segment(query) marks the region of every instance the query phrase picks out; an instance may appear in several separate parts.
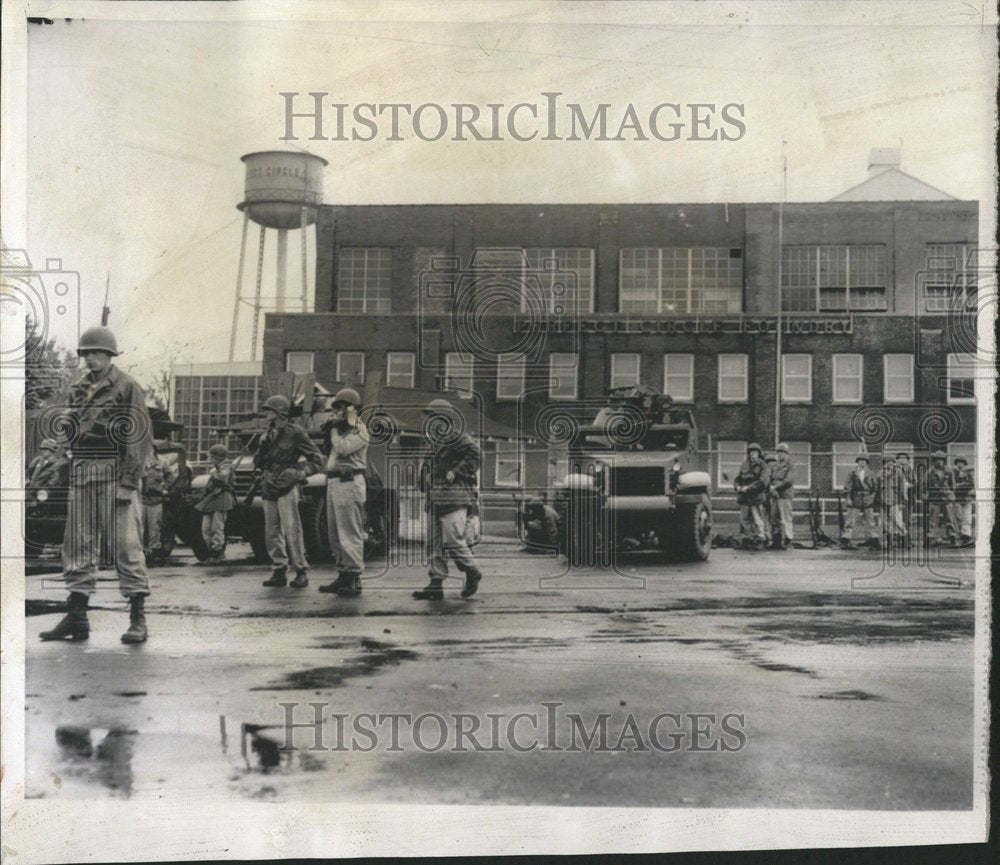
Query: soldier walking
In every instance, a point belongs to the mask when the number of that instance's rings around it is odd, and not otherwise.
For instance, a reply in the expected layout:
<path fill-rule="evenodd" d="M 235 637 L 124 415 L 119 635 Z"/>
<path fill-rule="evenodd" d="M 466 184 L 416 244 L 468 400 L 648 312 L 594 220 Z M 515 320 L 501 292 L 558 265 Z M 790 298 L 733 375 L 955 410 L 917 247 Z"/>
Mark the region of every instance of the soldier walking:
<path fill-rule="evenodd" d="M 266 587 L 283 587 L 288 585 L 287 572 L 289 560 L 297 572 L 290 586 L 303 589 L 308 583 L 304 536 L 299 513 L 300 485 L 309 475 L 323 471 L 322 455 L 304 429 L 289 421 L 291 406 L 286 396 L 274 395 L 265 400 L 263 411 L 270 422 L 254 457 L 254 465 L 261 473 L 260 491 L 264 512 L 267 549 L 274 569 L 271 577 L 262 583 Z M 299 462 L 305 459 L 304 468 Z"/>
<path fill-rule="evenodd" d="M 69 592 L 68 613 L 52 630 L 39 634 L 42 640 L 83 640 L 89 636 L 88 604 L 96 586 L 97 559 L 103 538 L 112 549 L 120 590 L 130 604 L 130 626 L 120 639 L 125 643 L 143 643 L 149 636 L 143 606 L 150 589 L 141 542 L 142 530 L 139 487 L 152 447 L 151 422 L 141 387 L 111 362 L 119 354 L 114 334 L 107 327 L 93 327 L 82 333 L 77 352 L 83 359 L 88 371 L 72 385 L 69 398 L 68 428 L 72 455 L 67 519 L 63 547 L 63 578 Z"/>
<path fill-rule="evenodd" d="M 861 454 L 855 459 L 856 467 L 849 475 L 845 489 L 848 499 L 849 508 L 845 530 L 841 540 L 842 546 L 847 549 L 851 548 L 859 530 L 863 536 L 859 544 L 878 545 L 878 533 L 875 516 L 876 496 L 878 489 L 878 479 L 870 469 L 868 455 Z"/>
<path fill-rule="evenodd" d="M 973 543 L 972 532 L 973 504 L 975 493 L 975 484 L 973 471 L 964 457 L 956 456 L 951 474 L 952 485 L 955 501 L 952 511 L 952 523 L 955 531 L 959 536 L 958 543 L 963 546 L 967 546 Z"/>
<path fill-rule="evenodd" d="M 938 546 L 948 543 L 953 545 L 957 544 L 956 532 L 952 519 L 955 496 L 953 486 L 953 477 L 946 467 L 946 454 L 940 450 L 932 453 L 932 464 L 926 475 L 926 494 L 927 544 Z M 942 523 L 946 535 L 942 537 Z"/>
<path fill-rule="evenodd" d="M 777 549 L 788 550 L 793 540 L 793 517 L 792 512 L 795 478 L 795 466 L 791 459 L 789 446 L 785 443 L 779 443 L 776 449 L 777 462 L 770 469 L 770 489 L 772 508 L 772 546 Z"/>
<path fill-rule="evenodd" d="M 218 443 L 210 446 L 209 455 L 212 463 L 203 498 L 194 506 L 202 514 L 201 527 L 202 536 L 210 554 L 205 564 L 218 564 L 223 562 L 226 539 L 226 525 L 229 511 L 234 508 L 236 502 L 232 463 L 228 459 L 228 451 L 224 445 Z"/>
<path fill-rule="evenodd" d="M 469 508 L 475 504 L 475 483 L 481 460 L 480 449 L 470 436 L 460 431 L 458 411 L 444 399 L 433 399 L 425 409 L 425 425 L 431 450 L 429 458 L 421 472 L 421 487 L 426 493 L 426 506 L 428 522 L 429 585 L 413 593 L 414 599 L 439 600 L 443 598 L 443 582 L 448 574 L 447 558 L 451 558 L 466 578 L 460 597 L 467 598 L 475 594 L 482 575 L 465 539 L 465 531 Z"/>
<path fill-rule="evenodd" d="M 762 451 L 759 444 L 755 442 L 747 446 L 747 459 L 742 463 L 734 483 L 740 514 L 740 528 L 743 548 L 754 550 L 761 549 L 766 542 L 764 512 L 769 476 L 766 464 L 762 458 Z"/>
<path fill-rule="evenodd" d="M 367 490 L 365 477 L 369 439 L 366 427 L 358 418 L 361 402 L 359 394 L 353 388 L 343 388 L 334 395 L 332 422 L 327 430 L 329 445 L 329 455 L 327 460 L 326 513 L 330 547 L 338 573 L 337 579 L 331 583 L 320 587 L 319 591 L 347 597 L 359 595 L 362 590 L 362 575 L 364 566 L 365 516 Z"/>

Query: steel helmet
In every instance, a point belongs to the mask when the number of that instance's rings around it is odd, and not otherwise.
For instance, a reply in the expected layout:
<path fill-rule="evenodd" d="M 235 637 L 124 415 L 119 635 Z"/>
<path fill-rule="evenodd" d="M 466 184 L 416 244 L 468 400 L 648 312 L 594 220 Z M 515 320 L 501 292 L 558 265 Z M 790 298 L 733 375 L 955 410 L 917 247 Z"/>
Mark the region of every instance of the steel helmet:
<path fill-rule="evenodd" d="M 782 442 L 777 445 L 776 451 L 780 453 L 780 452 L 789 453 L 790 451 L 789 444 Z"/>
<path fill-rule="evenodd" d="M 869 463 L 869 458 L 867 454 L 859 454 L 855 460 L 856 463 L 862 460 Z"/>
<path fill-rule="evenodd" d="M 271 410 L 283 417 L 287 417 L 290 411 L 291 405 L 289 400 L 285 397 L 281 395 L 272 395 L 266 399 L 262 407 L 264 411 Z"/>
<path fill-rule="evenodd" d="M 762 449 L 758 442 L 751 442 L 746 449 L 747 453 L 755 449 L 759 454 L 762 453 Z"/>
<path fill-rule="evenodd" d="M 104 351 L 112 356 L 119 356 L 115 334 L 108 328 L 103 326 L 95 326 L 84 331 L 80 338 L 77 351 L 78 356 L 88 350 Z"/>
<path fill-rule="evenodd" d="M 436 398 L 431 401 L 423 410 L 423 414 L 448 413 L 454 411 L 453 407 L 446 399 Z"/>
<path fill-rule="evenodd" d="M 331 404 L 344 403 L 352 405 L 356 408 L 361 406 L 361 399 L 357 391 L 352 388 L 341 388 L 335 395 Z"/>
<path fill-rule="evenodd" d="M 769 462 L 773 462 L 777 461 L 777 457 L 775 452 L 769 451 L 764 454 L 765 461 Z"/>
<path fill-rule="evenodd" d="M 59 444 L 55 440 L 50 438 L 45 438 L 39 446 L 41 450 L 42 449 L 53 451 L 59 451 Z"/>
<path fill-rule="evenodd" d="M 213 444 L 209 450 L 209 455 L 212 457 L 216 457 L 223 458 L 228 456 L 228 450 L 223 444 Z"/>
<path fill-rule="evenodd" d="M 956 456 L 953 461 L 956 465 L 960 463 L 967 466 L 968 465 L 968 461 L 965 457 L 961 456 Z"/>
<path fill-rule="evenodd" d="M 932 460 L 936 460 L 940 459 L 945 461 L 947 458 L 946 454 L 942 451 L 939 450 L 934 452 L 931 456 Z"/>

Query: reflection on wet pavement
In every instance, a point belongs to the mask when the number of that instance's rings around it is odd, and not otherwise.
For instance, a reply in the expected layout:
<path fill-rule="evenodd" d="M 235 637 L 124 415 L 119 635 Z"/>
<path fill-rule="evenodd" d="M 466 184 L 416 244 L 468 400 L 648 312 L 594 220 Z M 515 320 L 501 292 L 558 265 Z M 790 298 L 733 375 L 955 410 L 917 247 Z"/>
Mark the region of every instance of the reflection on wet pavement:
<path fill-rule="evenodd" d="M 58 777 L 76 778 L 88 783 L 96 782 L 121 798 L 127 798 L 131 795 L 133 782 L 132 763 L 136 731 L 122 728 L 113 728 L 105 731 L 72 725 L 56 727 L 55 734 L 56 742 L 60 749 L 60 759 L 55 773 Z M 92 736 L 104 733 L 103 737 L 95 749 Z"/>

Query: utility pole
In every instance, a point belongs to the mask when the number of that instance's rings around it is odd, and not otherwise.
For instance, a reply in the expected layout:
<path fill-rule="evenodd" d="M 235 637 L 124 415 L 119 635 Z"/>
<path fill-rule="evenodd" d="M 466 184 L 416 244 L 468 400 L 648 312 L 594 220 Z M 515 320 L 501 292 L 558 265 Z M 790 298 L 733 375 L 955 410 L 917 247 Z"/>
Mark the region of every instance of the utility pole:
<path fill-rule="evenodd" d="M 776 366 L 775 375 L 776 387 L 774 417 L 774 447 L 780 442 L 780 421 L 782 389 L 782 313 L 783 293 L 782 289 L 783 267 L 783 209 L 787 196 L 787 159 L 784 146 L 788 143 L 783 139 L 781 145 L 782 181 L 781 197 L 778 209 L 778 250 L 777 289 L 776 344 Z"/>

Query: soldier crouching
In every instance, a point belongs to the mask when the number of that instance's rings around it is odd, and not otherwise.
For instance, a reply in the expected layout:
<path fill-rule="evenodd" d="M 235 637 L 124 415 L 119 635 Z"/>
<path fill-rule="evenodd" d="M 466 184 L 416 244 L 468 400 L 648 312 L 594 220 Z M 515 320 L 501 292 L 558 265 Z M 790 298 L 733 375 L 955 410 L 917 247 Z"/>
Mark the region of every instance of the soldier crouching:
<path fill-rule="evenodd" d="M 120 639 L 125 643 L 142 643 L 148 636 L 143 604 L 150 591 L 143 548 L 139 488 L 152 448 L 151 422 L 141 387 L 111 362 L 119 354 L 114 334 L 106 327 L 93 327 L 83 333 L 77 350 L 89 371 L 72 385 L 69 397 L 69 445 L 72 455 L 67 519 L 62 553 L 64 581 L 69 592 L 68 613 L 53 629 L 40 634 L 41 640 L 85 640 L 89 635 L 88 604 L 96 586 L 97 560 L 103 539 L 113 551 L 120 590 L 130 603 L 130 626 Z"/>

